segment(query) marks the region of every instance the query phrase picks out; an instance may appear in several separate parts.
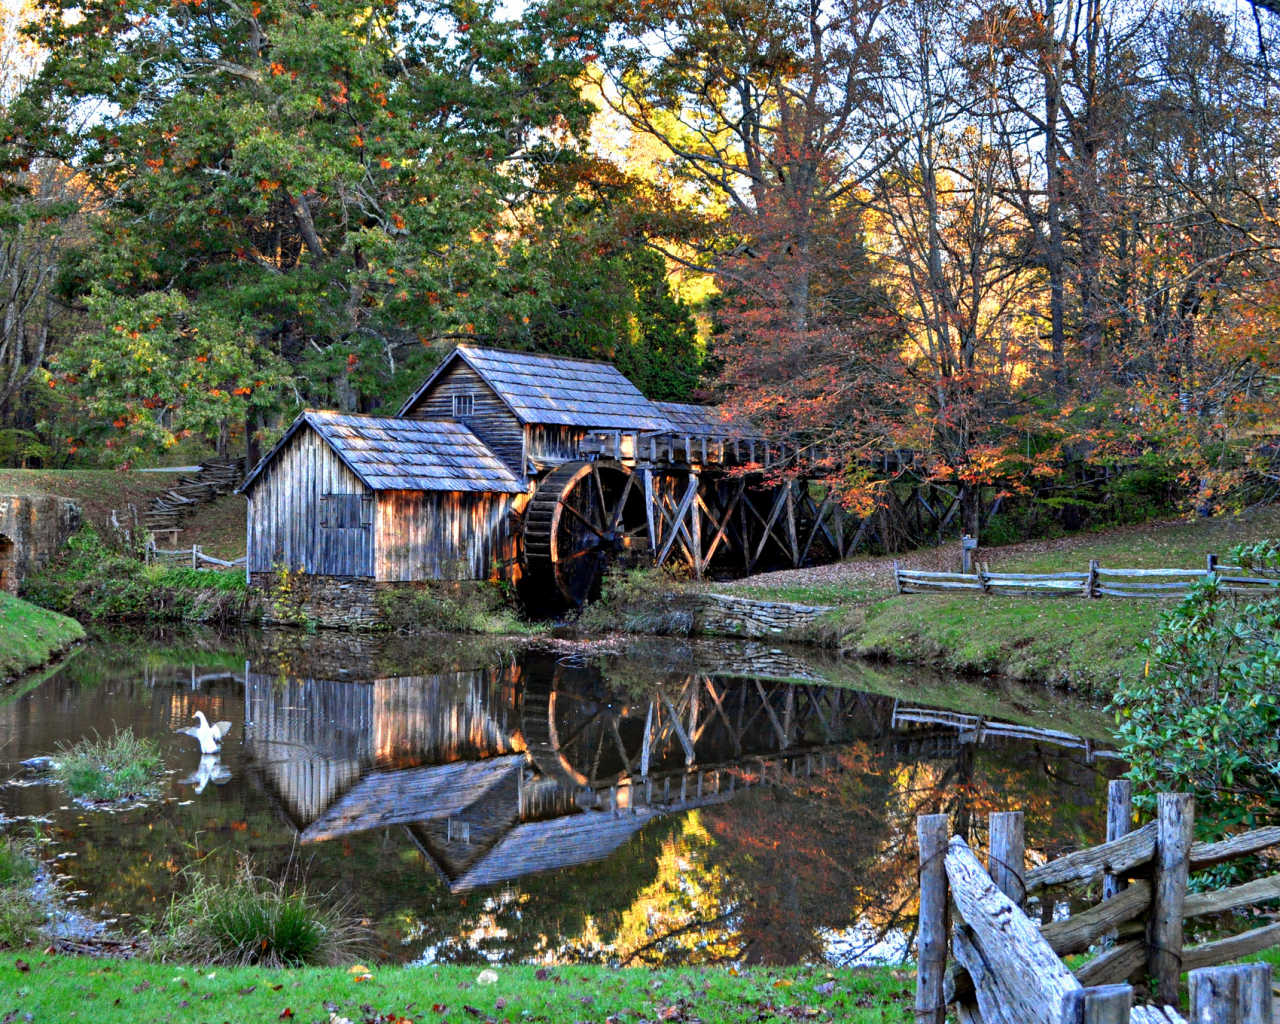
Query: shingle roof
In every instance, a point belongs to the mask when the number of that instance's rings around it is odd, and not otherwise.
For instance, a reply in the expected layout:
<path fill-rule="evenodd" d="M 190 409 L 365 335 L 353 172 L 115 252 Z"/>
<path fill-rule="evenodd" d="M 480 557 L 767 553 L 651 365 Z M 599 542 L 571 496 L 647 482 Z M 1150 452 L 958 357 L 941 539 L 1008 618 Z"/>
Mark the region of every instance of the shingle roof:
<path fill-rule="evenodd" d="M 373 490 L 406 490 L 523 493 L 526 488 L 484 442 L 461 423 L 353 415 L 308 410 L 300 415 L 284 436 L 239 488 L 245 491 L 288 440 L 304 423 L 316 431 L 363 482 Z"/>
<path fill-rule="evenodd" d="M 731 437 L 741 437 L 752 436 L 754 432 L 743 424 L 723 419 L 718 408 L 713 406 L 703 406 L 684 403 L 654 402 L 655 407 L 670 420 L 674 433 L 694 435 L 705 434 L 715 434 Z"/>
<path fill-rule="evenodd" d="M 399 411 L 403 417 L 454 358 L 461 358 L 477 372 L 524 423 L 632 430 L 670 430 L 668 419 L 614 365 L 564 357 L 459 345 L 453 355 L 447 358 Z"/>

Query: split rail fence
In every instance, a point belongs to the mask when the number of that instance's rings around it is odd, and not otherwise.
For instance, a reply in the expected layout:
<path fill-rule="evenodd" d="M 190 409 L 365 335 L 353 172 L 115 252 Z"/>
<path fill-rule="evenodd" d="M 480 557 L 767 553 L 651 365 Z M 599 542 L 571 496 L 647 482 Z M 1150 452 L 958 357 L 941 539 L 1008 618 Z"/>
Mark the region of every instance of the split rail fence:
<path fill-rule="evenodd" d="M 246 555 L 232 561 L 227 561 L 205 554 L 200 545 L 193 544 L 190 549 L 161 549 L 150 543 L 146 550 L 146 562 L 150 564 L 157 563 L 175 565 L 189 565 L 193 569 L 204 568 L 205 564 L 226 568 L 231 568 L 245 565 Z"/>
<path fill-rule="evenodd" d="M 1239 594 L 1254 594 L 1280 590 L 1280 575 L 1241 575 L 1250 571 L 1242 567 L 1218 565 L 1217 555 L 1209 554 L 1206 569 L 1150 569 L 1104 568 L 1095 560 L 1090 560 L 1088 571 L 1035 574 L 1031 573 L 991 573 L 983 564 L 977 573 L 928 572 L 901 568 L 894 562 L 895 585 L 899 594 L 954 592 L 1016 596 L 1032 594 L 1087 598 L 1116 597 L 1143 598 L 1164 598 L 1182 596 L 1192 584 L 1212 574 L 1217 576 L 1224 591 Z"/>
<path fill-rule="evenodd" d="M 1280 899 L 1280 874 L 1212 892 L 1187 892 L 1189 873 L 1280 845 L 1280 827 L 1261 828 L 1212 844 L 1192 842 L 1194 803 L 1190 794 L 1160 794 L 1156 820 L 1130 832 L 1133 818 L 1130 782 L 1110 782 L 1106 844 L 1078 851 L 1026 871 L 1023 812 L 994 813 L 990 817 L 988 862 L 985 869 L 962 837 L 950 836 L 948 815 L 923 815 L 917 819 L 920 862 L 920 903 L 915 1014 L 917 1024 L 943 1024 L 947 1006 L 954 1004 L 961 1024 L 1179 1024 L 1179 974 L 1189 970 L 1191 1019 L 1196 1024 L 1273 1024 L 1271 969 L 1267 964 L 1220 966 L 1280 943 L 1280 923 L 1203 944 L 1184 946 L 1184 920 Z M 1101 883 L 1103 898 L 1099 904 L 1068 919 L 1036 924 L 1023 912 L 1027 895 L 1056 887 L 1081 887 Z M 1156 1005 L 1135 1007 L 1132 979 L 1148 975 Z M 1059 957 L 1086 951 L 1100 943 L 1106 950 L 1073 973 Z"/>

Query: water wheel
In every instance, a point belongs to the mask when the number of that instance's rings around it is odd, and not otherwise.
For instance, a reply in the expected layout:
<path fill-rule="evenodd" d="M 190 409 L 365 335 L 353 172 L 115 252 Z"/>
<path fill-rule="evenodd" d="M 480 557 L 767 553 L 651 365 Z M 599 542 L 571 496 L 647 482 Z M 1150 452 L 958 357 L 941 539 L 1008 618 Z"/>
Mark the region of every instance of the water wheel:
<path fill-rule="evenodd" d="M 524 549 L 530 585 L 539 596 L 554 595 L 571 607 L 581 607 L 598 592 L 603 573 L 614 560 L 626 558 L 647 545 L 647 522 L 643 493 L 636 477 L 622 464 L 611 462 L 573 462 L 560 466 L 541 481 L 524 515 Z"/>

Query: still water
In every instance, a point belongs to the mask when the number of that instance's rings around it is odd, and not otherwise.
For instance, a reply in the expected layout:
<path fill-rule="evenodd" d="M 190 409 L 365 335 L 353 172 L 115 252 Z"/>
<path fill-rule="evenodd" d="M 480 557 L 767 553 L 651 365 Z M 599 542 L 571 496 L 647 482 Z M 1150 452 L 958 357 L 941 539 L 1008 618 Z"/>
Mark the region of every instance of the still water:
<path fill-rule="evenodd" d="M 0 691 L 0 758 L 12 783 L 0 788 L 0 812 L 42 821 L 80 911 L 126 931 L 142 929 L 184 885 L 187 871 L 229 872 L 246 856 L 266 874 L 301 873 L 310 887 L 351 898 L 391 959 L 424 962 L 870 962 L 902 958 L 914 935 L 915 815 L 946 811 L 979 848 L 988 811 L 1023 809 L 1032 858 L 1099 841 L 1104 833 L 1106 779 L 1119 769 L 1103 749 L 1106 727 L 1096 709 L 1040 688 L 1006 687 L 747 643 L 644 642 L 508 646 L 440 638 L 185 634 L 100 637 L 59 670 Z M 148 807 L 113 813 L 77 807 L 54 785 L 32 784 L 19 762 L 89 735 L 126 727 L 160 741 L 170 770 L 164 796 Z M 174 733 L 197 712 L 234 723 L 220 756 L 202 758 L 195 739 Z"/>

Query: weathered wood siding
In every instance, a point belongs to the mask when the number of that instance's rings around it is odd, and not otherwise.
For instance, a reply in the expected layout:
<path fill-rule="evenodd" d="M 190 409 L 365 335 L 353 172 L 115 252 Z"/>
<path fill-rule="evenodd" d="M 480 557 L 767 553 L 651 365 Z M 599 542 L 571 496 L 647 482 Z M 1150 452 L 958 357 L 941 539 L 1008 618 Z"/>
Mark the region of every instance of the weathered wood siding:
<path fill-rule="evenodd" d="M 380 581 L 419 581 L 437 579 L 488 579 L 494 576 L 513 578 L 517 572 L 515 542 L 509 514 L 522 495 L 483 493 L 413 491 L 381 491 L 377 496 L 375 517 L 378 541 L 375 578 Z"/>
<path fill-rule="evenodd" d="M 588 432 L 585 428 L 573 426 L 566 426 L 531 424 L 526 427 L 526 450 L 528 458 L 535 461 L 560 462 L 580 459 L 579 444 Z"/>
<path fill-rule="evenodd" d="M 524 431 L 521 423 L 510 409 L 471 367 L 459 359 L 443 373 L 406 414 L 409 418 L 435 420 L 453 420 L 453 396 L 470 394 L 474 396 L 474 413 L 461 419 L 474 433 L 490 447 L 507 466 L 522 477 L 524 472 Z"/>
<path fill-rule="evenodd" d="M 371 491 L 345 466 L 331 448 L 309 427 L 299 430 L 254 483 L 249 497 L 247 550 L 249 571 L 271 571 L 278 566 L 311 574 L 359 576 L 373 576 L 373 526 L 322 526 L 321 498 L 327 495 L 372 495 Z"/>

